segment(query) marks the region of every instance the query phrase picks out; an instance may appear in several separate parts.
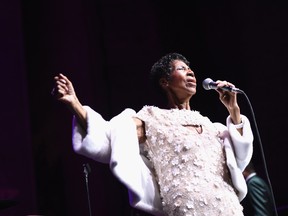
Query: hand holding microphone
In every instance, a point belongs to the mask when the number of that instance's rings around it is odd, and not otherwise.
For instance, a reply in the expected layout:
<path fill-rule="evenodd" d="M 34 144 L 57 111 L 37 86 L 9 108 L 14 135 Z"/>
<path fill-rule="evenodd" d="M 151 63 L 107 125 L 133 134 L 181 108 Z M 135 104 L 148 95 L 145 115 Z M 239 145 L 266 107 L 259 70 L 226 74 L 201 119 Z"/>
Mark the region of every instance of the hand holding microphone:
<path fill-rule="evenodd" d="M 240 93 L 245 95 L 244 91 L 241 90 L 237 88 L 232 84 L 228 82 L 224 81 L 216 81 L 216 82 L 209 78 L 206 78 L 202 83 L 204 89 L 207 90 L 213 89 L 217 91 L 219 94 L 219 98 L 220 100 L 225 106 L 228 110 L 230 114 L 230 116 L 234 116 L 233 119 L 237 119 L 233 122 L 240 122 L 240 121 L 237 116 L 239 116 L 240 112 L 239 107 L 237 103 L 237 98 L 235 93 Z"/>
<path fill-rule="evenodd" d="M 225 91 L 240 93 L 242 94 L 244 92 L 240 89 L 235 87 L 230 86 L 226 86 L 218 87 L 218 84 L 216 82 L 209 78 L 206 78 L 202 83 L 203 88 L 206 90 L 217 89 L 221 89 Z"/>

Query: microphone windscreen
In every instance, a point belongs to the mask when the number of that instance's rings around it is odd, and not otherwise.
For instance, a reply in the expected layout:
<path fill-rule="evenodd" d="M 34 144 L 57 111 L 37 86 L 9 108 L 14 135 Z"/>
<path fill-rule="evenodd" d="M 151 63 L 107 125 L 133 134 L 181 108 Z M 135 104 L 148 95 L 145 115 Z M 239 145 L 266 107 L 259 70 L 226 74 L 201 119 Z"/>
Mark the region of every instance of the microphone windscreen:
<path fill-rule="evenodd" d="M 211 83 L 215 82 L 210 78 L 205 78 L 207 79 L 203 80 L 202 85 L 205 90 L 209 90 L 213 88 L 211 88 Z"/>

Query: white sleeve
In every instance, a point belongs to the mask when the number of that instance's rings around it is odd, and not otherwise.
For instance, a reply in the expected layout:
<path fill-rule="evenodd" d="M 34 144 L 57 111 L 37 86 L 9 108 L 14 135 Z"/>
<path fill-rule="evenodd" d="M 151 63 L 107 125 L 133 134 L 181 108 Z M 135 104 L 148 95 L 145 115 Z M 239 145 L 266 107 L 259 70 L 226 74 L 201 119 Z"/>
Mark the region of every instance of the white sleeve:
<path fill-rule="evenodd" d="M 252 157 L 253 149 L 253 135 L 248 118 L 242 115 L 241 116 L 243 124 L 243 134 L 241 135 L 234 124 L 233 124 L 230 116 L 229 115 L 226 122 L 228 127 L 220 123 L 216 123 L 218 128 L 221 132 L 221 138 L 222 138 L 225 150 L 226 158 L 227 165 L 229 169 L 234 187 L 237 189 L 238 193 L 237 193 L 239 201 L 243 200 L 247 193 L 247 186 L 243 175 L 241 174 L 250 161 Z"/>
<path fill-rule="evenodd" d="M 159 216 L 163 215 L 162 206 L 158 185 L 154 176 L 141 157 L 138 140 L 136 126 L 132 118 L 132 117 L 136 115 L 135 111 L 131 109 L 125 109 L 122 113 L 115 117 L 110 121 L 111 133 L 111 145 L 112 151 L 111 156 L 110 167 L 114 175 L 128 188 L 130 205 L 135 208 L 140 209 L 151 214 Z"/>
<path fill-rule="evenodd" d="M 75 117 L 73 120 L 73 147 L 75 152 L 100 162 L 106 163 L 110 163 L 110 168 L 112 172 L 118 179 L 122 183 L 126 186 L 129 192 L 129 197 L 130 205 L 134 207 L 158 216 L 163 216 L 161 200 L 157 183 L 152 173 L 141 158 L 139 147 L 136 126 L 132 118 L 136 114 L 134 110 L 130 109 L 126 109 L 121 113 L 113 118 L 109 121 L 105 121 L 99 114 L 88 107 L 84 107 L 87 111 L 88 123 L 87 134 L 80 126 Z"/>
<path fill-rule="evenodd" d="M 99 162 L 104 163 L 109 163 L 111 154 L 110 137 L 110 131 L 109 122 L 103 119 L 101 115 L 93 110 L 87 106 L 83 106 L 87 112 L 87 132 L 80 126 L 75 117 L 73 117 L 72 132 L 72 145 L 75 152 L 79 154 L 87 157 Z"/>
<path fill-rule="evenodd" d="M 253 139 L 254 139 L 250 123 L 247 117 L 243 115 L 241 115 L 241 117 L 243 125 L 243 134 L 241 135 L 236 128 L 234 124 L 233 124 L 230 116 L 228 116 L 227 121 L 226 120 L 228 130 L 233 144 L 233 148 L 238 167 L 239 167 L 242 172 L 248 164 L 252 157 L 253 149 Z"/>

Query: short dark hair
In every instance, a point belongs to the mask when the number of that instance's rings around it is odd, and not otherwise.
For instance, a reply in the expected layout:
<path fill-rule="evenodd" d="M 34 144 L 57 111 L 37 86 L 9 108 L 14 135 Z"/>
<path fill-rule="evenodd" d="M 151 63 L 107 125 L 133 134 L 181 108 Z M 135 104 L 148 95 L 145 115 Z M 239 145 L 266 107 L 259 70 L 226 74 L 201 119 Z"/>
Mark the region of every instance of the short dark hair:
<path fill-rule="evenodd" d="M 173 52 L 175 53 L 169 53 L 159 59 L 152 67 L 150 73 L 150 80 L 152 84 L 152 85 L 157 91 L 162 92 L 162 89 L 159 82 L 161 78 L 165 77 L 168 81 L 169 80 L 172 70 L 172 64 L 174 60 L 180 60 L 182 61 L 189 66 L 191 64 L 190 63 L 183 55 Z"/>

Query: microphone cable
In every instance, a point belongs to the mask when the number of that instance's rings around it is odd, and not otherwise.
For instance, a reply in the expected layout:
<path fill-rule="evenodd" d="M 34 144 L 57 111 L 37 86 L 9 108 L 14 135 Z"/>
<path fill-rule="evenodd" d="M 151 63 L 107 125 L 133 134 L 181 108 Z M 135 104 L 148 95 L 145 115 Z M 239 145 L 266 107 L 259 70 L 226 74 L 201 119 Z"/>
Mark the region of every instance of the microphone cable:
<path fill-rule="evenodd" d="M 272 186 L 268 172 L 265 156 L 262 143 L 260 134 L 258 128 L 257 123 L 254 112 L 252 106 L 252 105 L 248 97 L 244 91 L 242 89 L 241 91 L 241 95 L 242 93 L 245 97 L 249 105 L 249 109 L 250 108 L 253 120 L 256 132 L 256 136 L 257 136 L 260 148 L 262 159 L 264 167 L 264 170 L 269 187 L 270 187 L 274 211 L 275 212 L 275 216 L 279 216 L 278 215 L 274 194 Z"/>
<path fill-rule="evenodd" d="M 258 128 L 257 123 L 254 112 L 252 106 L 252 105 L 248 97 L 244 91 L 240 89 L 233 87 L 221 87 L 219 88 L 225 91 L 236 92 L 244 95 L 248 103 L 249 107 L 251 111 L 252 116 L 256 132 L 256 133 L 259 143 L 262 159 L 263 162 L 265 175 L 268 183 L 268 186 L 270 187 L 273 209 L 274 207 L 275 216 L 278 216 L 278 214 L 272 186 L 268 172 L 265 156 L 262 143 L 260 134 Z M 217 83 L 212 80 L 213 79 L 207 78 L 204 81 L 203 79 L 202 85 L 205 90 L 216 89 L 217 89 Z"/>

